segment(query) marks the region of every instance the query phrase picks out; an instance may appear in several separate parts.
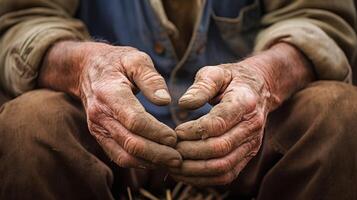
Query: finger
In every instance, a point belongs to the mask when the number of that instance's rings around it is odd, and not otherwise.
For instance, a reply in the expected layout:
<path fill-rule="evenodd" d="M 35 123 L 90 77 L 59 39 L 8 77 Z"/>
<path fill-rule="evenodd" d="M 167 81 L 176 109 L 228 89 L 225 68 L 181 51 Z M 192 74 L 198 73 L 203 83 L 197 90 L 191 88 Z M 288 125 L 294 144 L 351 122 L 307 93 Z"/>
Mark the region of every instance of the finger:
<path fill-rule="evenodd" d="M 141 105 L 139 101 L 132 92 L 130 86 L 124 83 L 120 83 L 119 81 L 114 81 L 107 84 L 105 88 L 109 88 L 107 89 L 102 88 L 99 92 L 98 99 L 102 105 L 107 105 L 98 107 L 97 105 L 93 105 L 92 107 L 88 106 L 89 112 L 93 111 L 93 116 L 99 112 L 105 112 L 107 115 L 112 116 L 117 120 L 127 129 L 133 133 L 144 137 L 158 143 L 163 144 L 170 146 L 175 146 L 177 139 L 176 133 L 170 128 L 166 125 L 156 119 L 151 115 L 145 111 L 144 107 Z"/>
<path fill-rule="evenodd" d="M 129 78 L 132 79 L 145 96 L 152 102 L 157 105 L 166 105 L 171 102 L 171 98 L 168 91 L 167 86 L 163 77 L 157 72 L 151 59 L 147 54 L 143 52 L 135 51 L 135 53 L 129 54 L 122 59 L 122 63 L 126 70 Z"/>
<path fill-rule="evenodd" d="M 187 122 L 180 125 L 176 128 L 176 132 L 178 137 L 183 140 L 191 140 L 204 139 L 209 137 L 213 137 L 221 135 L 226 132 L 238 123 L 244 118 L 242 117 L 248 118 L 254 115 L 254 111 L 256 106 L 256 98 L 254 93 L 249 89 L 243 86 L 230 85 L 224 95 L 220 103 L 213 107 L 210 112 L 206 115 L 196 120 Z"/>
<path fill-rule="evenodd" d="M 256 137 L 243 144 L 239 147 L 226 156 L 221 158 L 206 160 L 185 160 L 179 168 L 174 168 L 170 169 L 170 173 L 178 174 L 184 176 L 216 176 L 224 174 L 229 172 L 233 170 L 235 166 L 241 162 L 244 158 L 252 156 L 256 154 L 259 148 L 262 140 L 258 137 Z"/>
<path fill-rule="evenodd" d="M 191 159 L 195 160 L 200 159 L 208 159 L 220 157 L 227 155 L 229 153 L 245 142 L 250 140 L 254 137 L 259 133 L 263 126 L 263 117 L 259 116 L 259 114 L 257 114 L 248 121 L 244 121 L 240 123 L 231 129 L 223 135 L 218 137 L 214 137 L 203 140 L 186 140 L 178 143 L 176 148 L 180 153 L 184 159 Z"/>
<path fill-rule="evenodd" d="M 195 80 L 193 84 L 179 100 L 179 106 L 189 109 L 194 109 L 198 108 L 202 106 L 214 97 L 228 85 L 231 80 L 231 75 L 229 71 L 221 67 L 215 66 L 207 66 L 198 71 L 196 75 Z"/>
<path fill-rule="evenodd" d="M 101 124 L 104 128 L 110 132 L 114 140 L 129 154 L 135 157 L 138 157 L 155 164 L 167 166 L 172 167 L 176 167 L 180 165 L 182 161 L 181 155 L 174 149 L 165 145 L 158 144 L 146 139 L 131 133 L 124 127 L 121 124 L 114 120 L 110 120 L 110 119 Z"/>
<path fill-rule="evenodd" d="M 208 186 L 221 185 L 225 185 L 229 184 L 235 180 L 238 176 L 239 174 L 248 163 L 251 159 L 253 157 L 246 157 L 238 164 L 234 167 L 232 171 L 229 172 L 221 175 L 215 176 L 199 177 L 187 176 L 172 174 L 171 175 L 176 181 L 180 181 L 185 183 L 194 185 L 199 186 Z"/>
<path fill-rule="evenodd" d="M 136 158 L 130 155 L 121 148 L 118 144 L 118 143 L 113 140 L 113 138 L 109 137 L 110 134 L 104 129 L 101 127 L 94 124 L 90 125 L 91 129 L 91 132 L 95 137 L 97 141 L 106 153 L 110 159 L 120 166 L 120 167 L 129 168 L 150 168 L 151 170 L 155 166 L 148 162 L 141 159 Z"/>
<path fill-rule="evenodd" d="M 141 159 L 137 158 L 134 157 L 129 154 L 122 148 L 118 144 L 114 139 L 110 138 L 103 138 L 99 142 L 105 152 L 107 153 L 108 157 L 112 159 L 118 166 L 126 168 L 138 168 L 145 169 L 147 168 L 152 169 L 156 167 L 153 164 Z"/>

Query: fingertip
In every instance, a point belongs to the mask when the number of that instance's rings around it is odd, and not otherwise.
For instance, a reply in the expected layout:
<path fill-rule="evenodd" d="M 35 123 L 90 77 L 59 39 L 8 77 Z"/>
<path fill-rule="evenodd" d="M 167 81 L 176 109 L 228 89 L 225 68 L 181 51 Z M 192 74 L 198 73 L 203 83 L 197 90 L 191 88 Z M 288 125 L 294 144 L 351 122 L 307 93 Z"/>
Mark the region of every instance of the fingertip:
<path fill-rule="evenodd" d="M 177 137 L 174 135 L 169 135 L 167 136 L 162 138 L 161 141 L 162 144 L 172 147 L 175 147 L 177 142 Z"/>
<path fill-rule="evenodd" d="M 176 127 L 175 131 L 177 135 L 178 138 L 180 139 L 184 139 L 184 131 L 181 129 L 177 129 Z"/>
<path fill-rule="evenodd" d="M 194 95 L 189 93 L 185 93 L 179 100 L 179 104 L 184 104 L 191 101 L 192 98 L 194 98 Z"/>
<path fill-rule="evenodd" d="M 164 106 L 170 104 L 171 102 L 171 97 L 167 90 L 165 89 L 159 89 L 154 91 L 140 90 L 143 92 L 144 96 L 148 98 L 150 101 L 156 105 L 160 106 Z"/>
<path fill-rule="evenodd" d="M 179 99 L 178 104 L 181 108 L 190 109 L 196 109 L 204 105 L 206 101 L 205 99 L 197 95 L 194 95 L 189 93 L 184 95 Z"/>
<path fill-rule="evenodd" d="M 186 130 L 189 126 L 189 124 L 187 124 L 191 122 L 186 122 L 187 123 L 180 124 L 180 125 L 176 127 L 175 131 L 177 135 L 178 138 L 182 140 L 183 140 L 187 139 L 186 134 L 187 136 L 186 131 Z"/>
<path fill-rule="evenodd" d="M 176 127 L 175 131 L 177 135 L 178 138 L 182 140 L 194 140 L 201 139 L 201 135 L 196 130 L 196 121 L 188 121 L 190 122 L 183 123 Z"/>
<path fill-rule="evenodd" d="M 176 147 L 176 150 L 179 152 L 182 157 L 186 159 L 190 158 L 190 154 L 193 149 L 192 147 L 192 143 L 185 141 L 178 143 Z"/>
<path fill-rule="evenodd" d="M 164 101 L 171 102 L 171 97 L 169 93 L 164 89 L 159 89 L 155 91 L 154 94 L 156 97 Z"/>
<path fill-rule="evenodd" d="M 173 168 L 177 167 L 180 167 L 182 163 L 182 157 L 178 154 L 179 156 L 170 160 L 169 159 L 168 166 L 171 167 L 175 167 Z"/>

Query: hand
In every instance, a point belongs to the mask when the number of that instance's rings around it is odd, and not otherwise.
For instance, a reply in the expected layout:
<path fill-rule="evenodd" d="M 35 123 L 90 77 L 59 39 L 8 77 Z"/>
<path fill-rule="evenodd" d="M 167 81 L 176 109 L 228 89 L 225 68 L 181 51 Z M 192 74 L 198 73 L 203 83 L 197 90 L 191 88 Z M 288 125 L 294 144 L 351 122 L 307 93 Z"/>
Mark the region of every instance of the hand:
<path fill-rule="evenodd" d="M 294 91 L 300 88 L 312 78 L 308 63 L 299 51 L 287 44 L 282 44 L 262 53 L 248 58 L 242 62 L 205 67 L 198 71 L 194 83 L 180 99 L 179 104 L 182 108 L 193 109 L 197 108 L 208 102 L 217 103 L 208 114 L 198 119 L 181 124 L 175 129 L 180 141 L 176 147 L 184 159 L 180 168 L 170 168 L 171 175 L 177 180 L 197 185 L 220 185 L 227 184 L 233 181 L 247 164 L 257 153 L 262 143 L 264 128 L 268 113 L 275 108 Z M 290 59 L 296 59 L 292 62 L 287 62 L 285 58 L 287 52 Z M 283 74 L 284 70 L 288 73 L 287 68 L 290 74 Z"/>
<path fill-rule="evenodd" d="M 248 162 L 258 151 L 262 141 L 263 134 L 263 130 L 268 110 L 268 104 L 270 96 L 270 92 L 263 77 L 259 75 L 258 71 L 252 67 L 243 65 L 243 63 L 204 67 L 197 74 L 195 82 L 179 101 L 179 105 L 185 108 L 197 108 L 212 99 L 213 102 L 220 101 L 208 114 L 196 120 L 182 124 L 176 128 L 178 136 L 181 140 L 176 147 L 183 157 L 184 161 L 181 167 L 170 169 L 175 179 L 193 184 L 202 185 L 210 184 L 215 185 L 227 184 L 235 179 L 239 173 Z"/>
<path fill-rule="evenodd" d="M 177 137 L 174 131 L 148 114 L 135 96 L 133 91 L 141 90 L 150 101 L 158 105 L 164 105 L 170 103 L 171 99 L 164 80 L 156 71 L 150 58 L 147 54 L 130 47 L 116 47 L 101 43 L 87 42 L 70 42 L 66 41 L 54 46 L 47 56 L 42 74 L 41 83 L 55 89 L 64 90 L 80 98 L 86 110 L 89 129 L 110 158 L 121 167 L 154 167 L 158 165 L 163 165 L 172 167 L 180 165 L 182 159 L 179 153 L 173 148 L 176 144 Z M 69 66 L 64 70 L 68 70 L 67 77 L 57 69 L 57 74 L 51 66 L 63 67 L 64 64 Z M 63 82 L 66 88 L 62 88 L 55 82 Z M 59 61 L 59 58 L 63 59 L 66 61 Z"/>

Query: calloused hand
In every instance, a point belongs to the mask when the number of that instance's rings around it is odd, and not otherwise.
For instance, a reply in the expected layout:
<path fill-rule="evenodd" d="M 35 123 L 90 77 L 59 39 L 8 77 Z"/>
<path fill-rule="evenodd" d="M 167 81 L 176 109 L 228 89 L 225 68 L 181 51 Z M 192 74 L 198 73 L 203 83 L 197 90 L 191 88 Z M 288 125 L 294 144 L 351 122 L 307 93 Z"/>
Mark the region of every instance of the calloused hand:
<path fill-rule="evenodd" d="M 210 66 L 203 68 L 198 72 L 194 83 L 179 101 L 179 105 L 185 108 L 196 108 L 211 100 L 219 102 L 208 114 L 196 120 L 187 122 L 177 127 L 176 132 L 181 140 L 176 147 L 183 157 L 184 161 L 181 167 L 171 169 L 173 177 L 181 181 L 199 185 L 213 184 L 212 185 L 226 184 L 234 180 L 242 169 L 248 162 L 258 151 L 262 141 L 263 131 L 267 113 L 267 103 L 269 96 L 269 91 L 265 84 L 263 77 L 259 76 L 254 69 L 243 66 L 239 64 L 227 64 L 216 66 Z"/>
<path fill-rule="evenodd" d="M 237 63 L 226 64 L 205 67 L 198 71 L 193 84 L 179 100 L 179 105 L 184 108 L 191 109 L 197 108 L 208 102 L 215 105 L 208 114 L 198 119 L 181 124 L 176 129 L 180 142 L 175 146 L 185 160 L 179 168 L 170 168 L 171 176 L 180 181 L 197 185 L 224 185 L 233 181 L 247 164 L 257 153 L 261 145 L 268 113 L 275 108 L 292 93 L 308 82 L 311 78 L 311 74 L 302 54 L 288 44 L 282 44 L 272 49 Z M 285 52 L 289 53 L 290 57 L 295 62 L 287 62 L 279 56 L 286 56 Z"/>
<path fill-rule="evenodd" d="M 162 166 L 171 167 L 180 166 L 182 159 L 178 151 L 173 148 L 176 144 L 177 138 L 175 131 L 157 120 L 151 115 L 147 113 L 134 94 L 138 89 L 152 102 L 158 105 L 164 105 L 170 103 L 171 98 L 164 80 L 155 69 L 153 63 L 148 55 L 134 48 L 113 46 L 101 43 L 91 42 L 74 42 L 66 41 L 59 45 L 55 45 L 49 54 L 46 62 L 52 64 L 47 64 L 48 68 L 42 71 L 43 75 L 42 82 L 47 82 L 49 86 L 56 77 L 51 76 L 50 66 L 54 65 L 61 66 L 57 61 L 56 57 L 71 57 L 70 52 L 76 55 L 75 58 L 67 59 L 72 62 L 67 69 L 69 71 L 68 76 L 74 76 L 68 79 L 73 81 L 69 85 L 71 93 L 80 98 L 86 110 L 89 129 L 101 146 L 112 160 L 122 167 L 150 167 Z M 51 88 L 56 88 L 53 83 Z M 73 71 L 72 67 L 78 69 Z M 50 75 L 45 76 L 46 73 Z"/>

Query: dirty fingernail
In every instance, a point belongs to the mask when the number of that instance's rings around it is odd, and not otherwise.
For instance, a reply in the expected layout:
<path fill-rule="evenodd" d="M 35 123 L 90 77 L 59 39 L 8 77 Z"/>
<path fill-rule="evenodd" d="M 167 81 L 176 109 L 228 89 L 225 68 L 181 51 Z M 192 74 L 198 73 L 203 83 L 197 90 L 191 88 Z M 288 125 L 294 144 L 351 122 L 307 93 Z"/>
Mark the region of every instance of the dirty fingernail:
<path fill-rule="evenodd" d="M 158 89 L 160 90 L 156 90 L 154 94 L 155 96 L 161 99 L 170 100 L 171 98 L 168 92 L 164 89 Z"/>
<path fill-rule="evenodd" d="M 179 100 L 180 103 L 183 103 L 191 100 L 194 96 L 190 93 L 183 95 Z"/>

